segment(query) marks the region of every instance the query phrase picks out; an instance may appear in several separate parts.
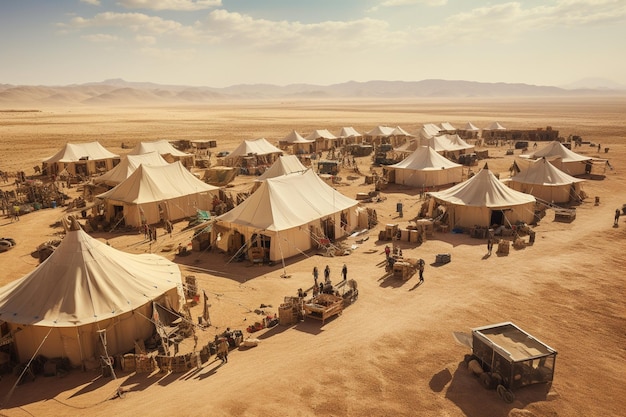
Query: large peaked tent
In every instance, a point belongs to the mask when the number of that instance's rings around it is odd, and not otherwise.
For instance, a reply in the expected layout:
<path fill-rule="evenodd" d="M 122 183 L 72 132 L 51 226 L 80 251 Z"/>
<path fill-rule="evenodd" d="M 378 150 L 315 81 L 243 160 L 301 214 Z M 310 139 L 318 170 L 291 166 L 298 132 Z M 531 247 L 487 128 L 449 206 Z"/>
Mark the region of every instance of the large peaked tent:
<path fill-rule="evenodd" d="M 415 187 L 434 187 L 443 185 L 460 183 L 462 180 L 462 165 L 457 164 L 440 155 L 431 148 L 426 146 L 423 146 L 418 148 L 406 158 L 399 163 L 386 167 L 394 172 L 393 177 L 395 177 L 392 182 Z"/>
<path fill-rule="evenodd" d="M 149 153 L 137 155 L 126 155 L 116 167 L 102 175 L 93 179 L 93 182 L 97 184 L 104 184 L 108 186 L 113 187 L 122 182 L 132 174 L 141 164 L 153 166 L 158 166 L 167 165 L 168 163 L 158 152 L 154 151 Z"/>
<path fill-rule="evenodd" d="M 533 159 L 546 158 L 556 167 L 562 171 L 572 176 L 581 175 L 590 172 L 593 158 L 577 154 L 564 146 L 563 144 L 558 141 L 552 141 L 542 148 L 535 151 L 528 155 L 521 155 L 522 158 Z"/>
<path fill-rule="evenodd" d="M 543 157 L 533 162 L 526 168 L 511 178 L 508 184 L 512 189 L 532 195 L 539 199 L 553 203 L 566 203 L 573 199 L 578 200 L 581 194 L 580 185 L 584 180 L 576 178 L 565 173 L 554 166 Z"/>
<path fill-rule="evenodd" d="M 330 187 L 310 169 L 301 174 L 294 174 L 265 179 L 254 193 L 239 205 L 228 212 L 216 218 L 214 232 L 222 234 L 221 242 L 230 242 L 231 236 L 240 235 L 243 241 L 234 243 L 234 247 L 222 248 L 238 250 L 241 246 L 255 240 L 255 236 L 262 236 L 267 258 L 272 261 L 278 261 L 301 253 L 314 247 L 321 238 L 335 239 L 345 236 L 357 226 L 357 201 L 347 197 Z"/>
<path fill-rule="evenodd" d="M 112 169 L 120 160 L 120 156 L 109 151 L 98 142 L 94 141 L 89 143 L 82 143 L 76 144 L 68 143 L 60 150 L 55 154 L 43 160 L 44 171 L 48 174 L 57 174 L 65 170 L 71 175 L 89 175 L 106 172 Z"/>
<path fill-rule="evenodd" d="M 111 221 L 116 220 L 119 216 L 123 216 L 126 225 L 139 226 L 143 223 L 151 224 L 166 220 L 174 221 L 196 215 L 198 210 L 210 210 L 212 206 L 212 198 L 219 188 L 214 186 L 204 183 L 187 170 L 180 162 L 160 166 L 141 165 L 124 181 L 112 189 L 96 196 L 105 202 L 105 211 L 107 219 Z"/>
<path fill-rule="evenodd" d="M 519 221 L 530 223 L 534 220 L 535 197 L 512 189 L 500 182 L 492 172 L 486 166 L 469 179 L 446 190 L 428 193 L 433 198 L 431 202 L 441 204 L 447 208 L 448 223 L 450 227 L 463 227 L 470 228 L 475 226 L 488 227 L 495 224 L 502 225 L 514 224 Z"/>
<path fill-rule="evenodd" d="M 54 252 L 32 272 L 0 289 L 0 319 L 8 324 L 20 362 L 27 362 L 36 352 L 49 358 L 63 357 L 68 359 L 72 365 L 79 366 L 104 354 L 101 348 L 98 331 L 106 330 L 107 351 L 109 355 L 122 354 L 133 348 L 135 340 L 144 340 L 154 332 L 154 325 L 151 321 L 154 301 L 173 311 L 178 311 L 182 294 L 181 274 L 178 265 L 160 256 L 152 254 L 129 254 L 113 248 L 78 229 L 69 231 Z"/>
<path fill-rule="evenodd" d="M 139 155 L 153 152 L 157 152 L 165 159 L 169 162 L 173 162 L 178 161 L 182 162 L 185 167 L 193 167 L 195 158 L 193 154 L 189 154 L 176 149 L 168 140 L 158 140 L 160 141 L 148 142 L 139 142 L 129 153 L 129 155 Z"/>

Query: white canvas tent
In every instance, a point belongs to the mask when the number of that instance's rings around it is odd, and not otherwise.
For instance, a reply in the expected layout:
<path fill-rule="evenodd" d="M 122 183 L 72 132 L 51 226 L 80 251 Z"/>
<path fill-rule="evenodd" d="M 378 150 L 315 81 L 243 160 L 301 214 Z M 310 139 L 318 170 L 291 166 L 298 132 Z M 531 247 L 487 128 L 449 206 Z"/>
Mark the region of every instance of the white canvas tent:
<path fill-rule="evenodd" d="M 279 145 L 282 147 L 292 146 L 292 152 L 295 154 L 311 153 L 313 150 L 313 145 L 315 142 L 315 140 L 309 140 L 300 135 L 296 130 L 292 130 L 287 136 L 279 141 Z"/>
<path fill-rule="evenodd" d="M 120 161 L 120 156 L 109 151 L 98 142 L 93 142 L 76 144 L 68 143 L 54 155 L 43 160 L 43 171 L 50 175 L 54 175 L 58 174 L 64 170 L 69 174 L 73 176 L 80 175 L 88 176 L 109 171 Z"/>
<path fill-rule="evenodd" d="M 212 207 L 212 198 L 219 188 L 205 183 L 187 170 L 180 162 L 162 166 L 153 166 L 141 165 L 124 181 L 112 189 L 97 196 L 105 205 L 105 215 L 108 221 L 117 221 L 122 215 L 126 225 L 138 227 L 143 223 L 152 224 L 165 220 L 174 221 L 196 215 L 198 210 L 209 211 Z"/>
<path fill-rule="evenodd" d="M 457 130 L 457 134 L 458 134 L 464 139 L 477 139 L 479 135 L 480 131 L 480 128 L 479 128 L 472 123 L 471 122 L 467 122 L 463 127 L 463 128 Z"/>
<path fill-rule="evenodd" d="M 442 122 L 439 127 L 442 132 L 449 133 L 456 133 L 457 129 L 457 128 L 452 125 L 451 123 L 447 122 Z"/>
<path fill-rule="evenodd" d="M 581 195 L 580 185 L 584 180 L 576 178 L 565 173 L 554 166 L 544 158 L 542 158 L 530 163 L 528 167 L 511 178 L 508 184 L 512 189 L 535 196 L 536 198 L 551 203 L 566 203 L 572 200 L 579 200 Z"/>
<path fill-rule="evenodd" d="M 338 138 L 326 129 L 320 129 L 312 132 L 312 133 L 305 137 L 305 139 L 315 141 L 316 151 L 320 151 L 329 149 L 334 146 Z"/>
<path fill-rule="evenodd" d="M 469 153 L 473 151 L 475 147 L 469 144 L 456 134 L 452 135 L 446 134 L 444 135 L 434 136 L 422 142 L 422 144 L 432 148 L 437 152 L 447 157 L 458 158 L 459 155 Z"/>
<path fill-rule="evenodd" d="M 158 166 L 167 165 L 168 163 L 157 151 L 138 155 L 128 155 L 122 159 L 120 163 L 116 167 L 102 175 L 93 179 L 94 184 L 102 184 L 113 187 L 122 182 L 132 174 L 141 164 L 153 166 Z"/>
<path fill-rule="evenodd" d="M 419 131 L 417 136 L 421 139 L 429 139 L 435 136 L 437 136 L 441 134 L 441 129 L 436 125 L 431 123 L 427 123 L 422 126 Z"/>
<path fill-rule="evenodd" d="M 363 135 L 356 130 L 352 127 L 343 127 L 337 137 L 342 140 L 343 144 L 362 143 L 363 139 Z"/>
<path fill-rule="evenodd" d="M 528 155 L 520 155 L 520 157 L 528 159 L 534 159 L 545 158 L 551 162 L 556 167 L 560 170 L 572 176 L 583 175 L 591 171 L 591 166 L 593 158 L 577 154 L 564 146 L 563 144 L 558 141 L 552 141 L 542 148 Z"/>
<path fill-rule="evenodd" d="M 20 362 L 27 362 L 36 353 L 49 358 L 66 357 L 74 367 L 104 356 L 98 330 L 106 330 L 107 354 L 114 355 L 125 353 L 133 348 L 135 340 L 144 340 L 153 334 L 155 326 L 152 322 L 154 301 L 172 311 L 178 311 L 182 294 L 181 274 L 178 265 L 160 256 L 151 254 L 129 254 L 113 248 L 78 229 L 69 231 L 56 250 L 32 272 L 0 289 L 0 320 L 7 323 Z"/>
<path fill-rule="evenodd" d="M 193 167 L 195 156 L 181 151 L 172 146 L 170 142 L 166 140 L 158 140 L 160 141 L 148 142 L 139 142 L 129 153 L 129 155 L 139 155 L 154 152 L 158 153 L 168 162 L 174 162 L 178 161 L 182 162 L 185 167 Z"/>
<path fill-rule="evenodd" d="M 488 125 L 490 126 L 486 128 L 483 130 L 502 131 L 506 131 L 507 129 L 507 128 L 503 126 L 503 125 L 496 121 Z"/>
<path fill-rule="evenodd" d="M 496 178 L 486 166 L 469 179 L 446 190 L 427 193 L 432 197 L 430 210 L 437 204 L 446 207 L 447 219 L 448 224 L 451 228 L 458 227 L 470 228 L 475 226 L 486 227 L 494 225 L 505 225 L 514 224 L 519 221 L 530 223 L 534 220 L 535 197 L 512 189 L 506 186 Z"/>
<path fill-rule="evenodd" d="M 328 185 L 310 169 L 301 174 L 294 174 L 265 179 L 254 193 L 240 204 L 228 212 L 217 217 L 213 230 L 215 234 L 220 233 L 218 247 L 231 252 L 239 250 L 243 245 L 252 246 L 260 239 L 267 260 L 280 261 L 315 247 L 322 238 L 334 239 L 346 236 L 357 226 L 357 215 L 356 210 L 358 202 L 343 195 Z"/>
<path fill-rule="evenodd" d="M 284 152 L 270 143 L 264 138 L 260 138 L 253 140 L 245 140 L 232 152 L 224 158 L 224 165 L 244 168 L 248 173 L 252 174 L 257 167 L 269 166 Z"/>
<path fill-rule="evenodd" d="M 422 146 L 417 149 L 405 159 L 398 163 L 387 167 L 393 174 L 390 173 L 390 178 L 394 177 L 392 182 L 399 184 L 415 187 L 434 187 L 443 185 L 461 183 L 463 166 L 451 161 L 440 155 L 430 147 Z"/>

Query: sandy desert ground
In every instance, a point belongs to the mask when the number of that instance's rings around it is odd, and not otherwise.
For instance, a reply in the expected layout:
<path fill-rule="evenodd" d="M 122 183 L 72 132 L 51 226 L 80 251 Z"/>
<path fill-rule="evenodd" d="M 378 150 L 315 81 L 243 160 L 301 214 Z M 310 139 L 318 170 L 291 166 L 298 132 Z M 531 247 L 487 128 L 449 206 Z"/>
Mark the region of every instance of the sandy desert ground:
<path fill-rule="evenodd" d="M 215 252 L 196 253 L 180 259 L 183 275 L 193 274 L 210 297 L 212 327 L 197 330 L 201 343 L 228 327 L 241 330 L 260 318 L 256 311 L 262 304 L 274 306 L 263 310 L 275 313 L 284 297 L 312 285 L 311 268 L 330 265 L 333 280 L 339 280 L 339 271 L 344 262 L 359 286 L 359 300 L 326 324 L 310 319 L 291 326 L 279 326 L 252 334 L 262 342 L 256 347 L 232 352 L 226 365 L 212 359 L 201 368 L 182 374 L 139 374 L 118 372 L 117 379 L 103 378 L 98 371 L 74 371 L 62 378 L 42 377 L 14 388 L 15 376 L 5 374 L 0 382 L 0 415 L 9 416 L 209 416 L 517 416 L 623 416 L 626 409 L 626 331 L 625 260 L 626 216 L 613 228 L 613 213 L 626 202 L 626 98 L 574 98 L 566 99 L 448 100 L 340 102 L 309 101 L 241 103 L 170 107 L 48 108 L 0 112 L 0 170 L 33 172 L 33 167 L 67 142 L 99 141 L 108 149 L 124 155 L 121 145 L 160 139 L 215 139 L 219 149 L 231 150 L 244 139 L 264 137 L 274 143 L 294 129 L 303 134 L 322 128 L 335 132 L 347 125 L 364 132 L 378 125 L 400 126 L 413 133 L 424 123 L 450 122 L 456 125 L 470 121 L 482 128 L 496 120 L 511 128 L 555 128 L 564 136 L 579 135 L 594 145 L 576 149 L 578 153 L 609 159 L 612 168 L 582 185 L 588 197 L 577 209 L 577 218 L 571 223 L 556 222 L 550 210 L 535 228 L 535 244 L 503 256 L 487 256 L 485 241 L 461 234 L 439 233 L 419 246 L 401 241 L 404 256 L 426 259 L 425 282 L 419 286 L 416 275 L 407 281 L 384 278 L 384 242 L 377 241 L 378 231 L 388 223 L 406 225 L 421 205 L 418 191 L 392 185 L 383 191 L 384 202 L 365 204 L 376 209 L 380 225 L 348 256 L 328 258 L 311 252 L 276 266 L 252 266 L 247 263 L 228 263 L 228 256 Z M 494 391 L 484 390 L 462 360 L 468 349 L 454 341 L 452 332 L 510 320 L 558 351 L 554 381 L 548 393 L 543 385 L 519 389 L 512 404 L 503 403 Z M 12 223 L 10 218 L 0 218 L 0 235 L 17 239 L 17 247 L 0 255 L 0 286 L 21 277 L 39 264 L 30 252 L 62 230 L 52 225 L 66 214 L 63 208 L 37 210 Z M 95 234 L 120 250 L 139 253 L 151 250 L 141 234 Z M 163 236 L 152 250 L 174 260 L 168 245 L 187 244 L 192 233 L 181 230 L 187 222 L 176 223 L 172 237 Z M 489 168 L 507 178 L 512 158 L 501 148 L 489 147 Z M 361 177 L 344 172 L 338 190 L 354 199 L 357 192 L 373 190 Z M 434 265 L 438 253 L 451 253 L 451 263 Z M 394 205 L 402 198 L 406 215 L 398 219 Z M 360 158 L 361 172 L 368 172 L 369 158 Z M 122 399 L 116 395 L 119 386 L 126 392 Z M 4 191 L 13 188 L 11 183 L 0 185 Z M 239 185 L 251 178 L 237 177 Z"/>

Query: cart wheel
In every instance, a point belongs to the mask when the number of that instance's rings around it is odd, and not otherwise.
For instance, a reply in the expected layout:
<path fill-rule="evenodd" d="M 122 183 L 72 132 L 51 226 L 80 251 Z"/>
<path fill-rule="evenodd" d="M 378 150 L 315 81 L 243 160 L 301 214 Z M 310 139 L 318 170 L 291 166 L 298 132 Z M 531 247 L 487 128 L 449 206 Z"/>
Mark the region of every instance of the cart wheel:
<path fill-rule="evenodd" d="M 487 389 L 492 389 L 493 387 L 493 380 L 489 373 L 485 372 L 481 374 L 480 375 L 480 381 L 484 388 Z"/>
<path fill-rule="evenodd" d="M 515 400 L 515 396 L 514 393 L 502 385 L 498 385 L 497 388 L 497 392 L 500 398 L 505 402 L 509 404 L 513 402 Z"/>

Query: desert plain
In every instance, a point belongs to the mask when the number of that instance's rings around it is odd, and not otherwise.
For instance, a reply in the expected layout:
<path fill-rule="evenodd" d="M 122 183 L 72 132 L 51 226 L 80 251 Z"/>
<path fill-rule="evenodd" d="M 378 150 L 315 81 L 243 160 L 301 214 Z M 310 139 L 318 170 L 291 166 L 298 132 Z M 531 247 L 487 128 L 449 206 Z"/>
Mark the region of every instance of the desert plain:
<path fill-rule="evenodd" d="M 171 237 L 160 230 L 159 245 L 149 246 L 142 234 L 96 233 L 92 235 L 121 250 L 134 253 L 155 252 L 180 263 L 183 275 L 196 275 L 199 286 L 209 294 L 211 327 L 196 330 L 201 344 L 229 326 L 260 340 L 258 347 L 231 351 L 227 365 L 214 360 L 185 373 L 145 374 L 117 372 L 116 379 L 101 376 L 100 370 L 74 370 L 64 377 L 43 377 L 15 386 L 16 375 L 5 374 L 0 381 L 0 415 L 5 416 L 313 416 L 444 416 L 448 417 L 617 416 L 626 415 L 626 274 L 626 215 L 613 227 L 613 215 L 626 201 L 626 97 L 454 99 L 226 101 L 213 104 L 141 106 L 6 108 L 0 111 L 0 170 L 35 175 L 33 167 L 68 143 L 96 141 L 121 156 L 139 141 L 191 139 L 217 140 L 215 151 L 234 149 L 242 140 L 264 137 L 274 144 L 294 129 L 305 136 L 315 129 L 327 129 L 336 134 L 345 125 L 364 133 L 378 125 L 399 126 L 413 134 L 425 123 L 449 122 L 457 126 L 469 121 L 482 128 L 497 120 L 510 129 L 554 128 L 565 138 L 579 134 L 587 143 L 575 152 L 609 161 L 609 165 L 599 163 L 582 187 L 588 198 L 576 206 L 577 216 L 571 223 L 556 222 L 550 209 L 534 228 L 535 244 L 512 250 L 507 256 L 487 255 L 486 241 L 464 234 L 438 233 L 420 245 L 399 241 L 404 256 L 426 260 L 425 282 L 419 286 L 417 275 L 406 281 L 385 277 L 383 247 L 390 242 L 378 241 L 378 233 L 388 222 L 406 226 L 423 204 L 418 190 L 392 184 L 381 192 L 382 201 L 362 204 L 377 210 L 378 224 L 363 242 L 345 241 L 355 247 L 348 256 L 326 257 L 311 251 L 280 264 L 259 266 L 244 262 L 229 262 L 230 257 L 217 251 L 197 252 L 179 259 L 171 248 L 190 242 L 192 231 L 184 230 L 186 222 L 176 223 Z M 513 404 L 504 403 L 494 391 L 484 389 L 462 361 L 470 349 L 455 342 L 451 333 L 505 321 L 511 321 L 558 351 L 553 385 L 534 385 L 517 390 Z M 342 314 L 324 323 L 308 319 L 290 326 L 279 325 L 250 335 L 244 330 L 261 316 L 254 310 L 276 313 L 285 296 L 295 296 L 298 288 L 311 288 L 313 267 L 331 266 L 331 279 L 338 280 L 342 264 L 348 265 L 348 277 L 358 282 L 359 299 Z M 0 254 L 0 286 L 20 278 L 39 265 L 32 253 L 38 245 L 61 234 L 58 221 L 68 214 L 63 206 L 24 214 L 18 223 L 7 216 L 0 217 L 0 235 L 17 239 L 17 247 Z M 358 158 L 361 175 L 342 170 L 336 189 L 350 197 L 374 189 L 363 181 L 370 169 L 371 157 Z M 506 156 L 506 148 L 488 146 L 489 158 L 472 169 L 479 170 L 485 162 L 504 179 L 509 176 L 508 168 L 521 151 Z M 254 177 L 237 176 L 236 188 L 249 186 Z M 451 253 L 451 263 L 435 265 L 439 253 Z M 394 209 L 400 199 L 404 204 L 404 217 L 400 218 Z M 13 189 L 12 176 L 0 189 Z M 117 396 L 120 386 L 126 394 Z"/>

